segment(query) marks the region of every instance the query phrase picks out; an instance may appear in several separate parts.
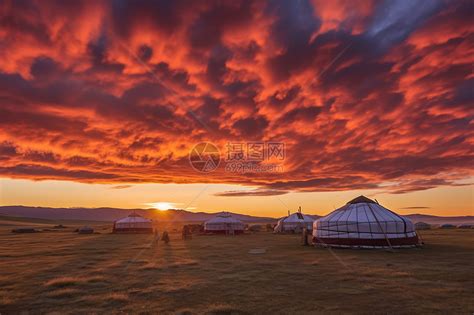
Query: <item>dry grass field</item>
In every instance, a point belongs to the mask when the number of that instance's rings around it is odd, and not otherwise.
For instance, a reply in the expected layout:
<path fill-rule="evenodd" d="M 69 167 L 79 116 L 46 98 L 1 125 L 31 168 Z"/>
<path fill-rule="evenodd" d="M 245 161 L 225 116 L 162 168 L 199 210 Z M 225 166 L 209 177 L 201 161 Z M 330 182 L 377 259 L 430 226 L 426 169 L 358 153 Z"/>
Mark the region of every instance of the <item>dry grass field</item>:
<path fill-rule="evenodd" d="M 331 250 L 301 246 L 298 235 L 275 235 L 264 232 L 233 237 L 217 236 L 201 236 L 182 242 L 179 233 L 171 232 L 171 243 L 151 245 L 151 235 L 110 235 L 110 224 L 94 225 L 99 234 L 79 235 L 72 232 L 80 223 L 68 222 L 66 229 L 33 234 L 10 234 L 11 228 L 32 224 L 39 228 L 53 227 L 46 220 L 27 223 L 25 219 L 15 220 L 0 217 L 0 314 L 30 313 L 85 314 L 97 313 L 224 314 L 269 313 L 286 314 L 309 313 L 460 313 L 471 314 L 474 310 L 474 230 L 443 230 L 421 231 L 426 246 L 422 249 L 398 250 L 394 252 L 363 250 Z M 248 253 L 253 249 L 265 249 L 257 254 Z M 170 231 L 179 227 L 166 227 Z"/>

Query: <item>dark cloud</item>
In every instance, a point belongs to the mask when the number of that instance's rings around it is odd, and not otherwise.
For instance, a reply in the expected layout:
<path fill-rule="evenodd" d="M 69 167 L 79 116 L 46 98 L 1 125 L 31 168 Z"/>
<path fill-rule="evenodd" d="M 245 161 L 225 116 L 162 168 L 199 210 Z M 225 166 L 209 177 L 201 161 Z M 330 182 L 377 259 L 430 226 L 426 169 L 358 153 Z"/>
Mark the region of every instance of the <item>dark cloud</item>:
<path fill-rule="evenodd" d="M 114 32 L 118 33 L 121 37 L 126 38 L 132 35 L 134 31 L 139 31 L 141 25 L 145 25 L 152 28 L 154 32 L 159 32 L 165 34 L 171 34 L 178 30 L 182 23 L 183 16 L 182 11 L 188 7 L 192 10 L 194 4 L 184 1 L 176 1 L 170 2 L 165 0 L 151 1 L 141 0 L 135 1 L 121 0 L 119 1 L 113 1 L 111 7 L 112 7 L 111 14 Z"/>
<path fill-rule="evenodd" d="M 362 99 L 374 91 L 387 90 L 391 90 L 396 79 L 391 72 L 394 64 L 392 63 L 381 63 L 370 61 L 364 61 L 353 64 L 325 74 L 323 84 L 329 88 L 332 86 L 339 85 L 348 91 L 346 92 L 352 94 L 355 99 Z"/>
<path fill-rule="evenodd" d="M 0 173 L 11 176 L 20 176 L 28 178 L 39 179 L 55 179 L 59 178 L 66 179 L 76 178 L 80 180 L 90 181 L 99 180 L 109 180 L 117 178 L 117 175 L 110 174 L 103 172 L 97 172 L 82 170 L 60 169 L 44 166 L 38 165 L 34 165 L 21 164 L 11 167 L 0 167 Z"/>
<path fill-rule="evenodd" d="M 358 176 L 346 176 L 348 177 L 334 178 L 329 177 L 323 178 L 314 178 L 305 180 L 285 181 L 277 181 L 266 186 L 273 189 L 301 190 L 306 191 L 329 191 L 334 190 L 357 189 L 374 189 L 379 187 L 379 185 L 368 182 L 366 178 Z"/>
<path fill-rule="evenodd" d="M 92 61 L 91 66 L 88 72 L 97 73 L 105 73 L 120 74 L 123 70 L 125 68 L 123 64 L 115 62 L 111 62 L 108 60 L 108 56 L 110 48 L 110 44 L 106 34 L 102 33 L 99 37 L 88 43 L 88 51 L 90 55 Z"/>
<path fill-rule="evenodd" d="M 286 113 L 279 119 L 278 124 L 287 124 L 296 121 L 301 121 L 309 123 L 315 119 L 321 112 L 321 108 L 319 107 L 314 106 L 310 107 L 306 107 L 296 108 Z"/>
<path fill-rule="evenodd" d="M 260 136 L 268 125 L 268 121 L 263 117 L 251 117 L 247 118 L 241 119 L 237 121 L 233 124 L 234 131 L 235 129 L 239 135 L 250 138 L 254 138 Z"/>
<path fill-rule="evenodd" d="M 219 118 L 222 112 L 221 108 L 222 104 L 220 100 L 213 98 L 209 96 L 205 96 L 203 100 L 203 103 L 196 112 L 197 114 L 208 122 L 214 119 L 215 119 Z"/>
<path fill-rule="evenodd" d="M 464 107 L 467 111 L 471 105 L 474 104 L 474 78 L 472 78 L 467 80 L 463 80 L 454 90 L 453 98 L 449 101 L 447 103 L 448 106 L 457 106 Z"/>
<path fill-rule="evenodd" d="M 153 49 L 147 45 L 144 45 L 140 46 L 138 51 L 138 55 L 137 57 L 146 62 L 149 61 L 153 54 Z"/>
<path fill-rule="evenodd" d="M 159 75 L 160 79 L 165 81 L 173 86 L 177 86 L 186 90 L 193 91 L 196 89 L 196 85 L 189 83 L 189 74 L 185 70 L 181 69 L 171 69 L 169 65 L 165 62 L 161 62 L 156 65 L 154 69 L 156 74 Z"/>
<path fill-rule="evenodd" d="M 167 89 L 160 84 L 156 82 L 144 82 L 140 83 L 125 91 L 122 97 L 123 102 L 129 103 L 129 106 L 134 107 L 141 104 L 146 103 L 155 102 L 159 100 L 163 99 Z"/>
<path fill-rule="evenodd" d="M 60 70 L 60 66 L 52 59 L 48 57 L 37 57 L 31 66 L 30 73 L 38 80 L 42 80 L 49 79 L 57 75 Z"/>
<path fill-rule="evenodd" d="M 284 91 L 278 91 L 273 94 L 270 98 L 270 104 L 275 106 L 278 107 L 282 107 L 286 105 L 295 100 L 301 90 L 302 89 L 298 86 L 294 86 L 289 89 Z"/>
<path fill-rule="evenodd" d="M 210 57 L 207 64 L 207 76 L 210 83 L 215 85 L 219 85 L 222 81 L 223 76 L 227 73 L 228 69 L 226 65 L 227 61 L 231 58 L 231 53 L 229 49 L 223 46 L 218 46 L 214 47 L 210 52 Z"/>
<path fill-rule="evenodd" d="M 134 186 L 130 185 L 116 185 L 109 188 L 112 189 L 126 189 Z"/>
<path fill-rule="evenodd" d="M 27 160 L 35 162 L 53 163 L 57 163 L 58 161 L 58 155 L 54 154 L 53 152 L 49 152 L 37 151 L 30 150 L 24 153 L 24 158 Z"/>
<path fill-rule="evenodd" d="M 261 189 L 254 189 L 256 190 L 244 191 L 240 190 L 234 191 L 226 191 L 213 194 L 216 196 L 232 197 L 251 196 L 268 196 L 283 195 L 288 193 L 288 191 L 281 190 Z"/>
<path fill-rule="evenodd" d="M 13 144 L 5 141 L 1 143 L 0 144 L 0 160 L 7 160 L 16 155 L 17 155 L 17 147 Z"/>
<path fill-rule="evenodd" d="M 226 31 L 251 22 L 253 16 L 252 13 L 252 1 L 246 0 L 241 1 L 223 2 L 218 1 L 213 4 L 207 9 L 199 14 L 198 18 L 194 22 L 189 29 L 189 40 L 191 45 L 199 49 L 208 49 L 220 44 L 222 35 Z"/>
<path fill-rule="evenodd" d="M 441 9 L 443 4 L 442 0 L 422 1 L 424 0 L 404 1 L 386 0 L 380 2 L 374 13 L 373 20 L 367 31 L 366 35 L 370 37 L 371 42 L 375 44 L 379 49 L 383 50 L 387 49 L 403 40 L 427 19 Z"/>
<path fill-rule="evenodd" d="M 268 11 L 277 17 L 276 22 L 272 25 L 271 36 L 275 42 L 283 48 L 283 52 L 268 60 L 269 66 L 276 80 L 282 80 L 287 79 L 293 74 L 300 71 L 311 63 L 315 53 L 314 46 L 311 42 L 311 36 L 317 31 L 320 26 L 321 22 L 313 13 L 313 8 L 309 1 L 304 0 L 300 1 L 270 1 Z"/>
<path fill-rule="evenodd" d="M 423 179 L 409 180 L 403 181 L 397 186 L 393 186 L 389 192 L 395 194 L 403 194 L 416 191 L 432 189 L 441 186 L 468 186 L 473 184 L 471 183 L 459 183 L 452 180 L 449 180 L 437 178 L 432 178 L 430 179 Z"/>

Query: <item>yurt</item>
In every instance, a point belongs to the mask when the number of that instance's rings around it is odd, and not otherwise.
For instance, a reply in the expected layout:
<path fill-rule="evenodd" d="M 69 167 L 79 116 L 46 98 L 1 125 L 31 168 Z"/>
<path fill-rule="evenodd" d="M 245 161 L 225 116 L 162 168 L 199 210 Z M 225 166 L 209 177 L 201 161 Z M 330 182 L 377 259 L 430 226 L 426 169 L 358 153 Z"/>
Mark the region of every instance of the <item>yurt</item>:
<path fill-rule="evenodd" d="M 452 224 L 444 224 L 439 227 L 442 229 L 452 229 L 456 228 L 456 226 Z"/>
<path fill-rule="evenodd" d="M 457 228 L 462 229 L 472 229 L 474 226 L 474 225 L 470 224 L 461 224 L 457 226 Z"/>
<path fill-rule="evenodd" d="M 153 229 L 152 220 L 145 218 L 134 212 L 128 216 L 124 218 L 118 220 L 114 222 L 113 229 L 113 233 L 153 233 Z"/>
<path fill-rule="evenodd" d="M 431 229 L 431 225 L 427 223 L 423 222 L 418 222 L 416 223 L 415 224 L 415 229 L 418 230 L 426 230 Z"/>
<path fill-rule="evenodd" d="M 280 219 L 274 229 L 274 232 L 279 233 L 300 233 L 305 227 L 309 230 L 312 230 L 313 226 L 314 218 L 311 217 L 302 213 L 300 207 L 297 213 L 290 214 L 286 217 Z"/>
<path fill-rule="evenodd" d="M 238 234 L 243 233 L 245 228 L 245 224 L 241 221 L 237 219 L 233 218 L 231 214 L 227 212 L 223 212 L 218 214 L 213 218 L 209 220 L 204 223 L 204 231 L 206 232 L 224 234 Z"/>
<path fill-rule="evenodd" d="M 313 227 L 313 241 L 316 245 L 334 247 L 359 248 L 390 248 L 413 247 L 418 245 L 418 237 L 415 231 L 414 224 L 408 219 L 397 214 L 374 201 L 364 196 L 360 196 L 352 200 L 342 207 L 315 221 Z"/>
<path fill-rule="evenodd" d="M 80 228 L 76 231 L 80 234 L 90 234 L 94 233 L 94 229 L 91 227 L 88 226 L 84 226 Z"/>

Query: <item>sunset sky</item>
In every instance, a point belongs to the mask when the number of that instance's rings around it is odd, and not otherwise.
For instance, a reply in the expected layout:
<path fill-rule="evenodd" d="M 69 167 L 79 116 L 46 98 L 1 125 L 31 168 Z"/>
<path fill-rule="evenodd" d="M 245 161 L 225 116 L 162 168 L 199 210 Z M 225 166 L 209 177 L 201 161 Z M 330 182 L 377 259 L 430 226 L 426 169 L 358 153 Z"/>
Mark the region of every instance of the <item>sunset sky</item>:
<path fill-rule="evenodd" d="M 0 205 L 27 205 L 31 206 L 148 208 L 160 202 L 188 210 L 214 212 L 224 210 L 255 215 L 280 216 L 301 206 L 305 212 L 325 215 L 361 193 L 402 214 L 474 215 L 474 74 L 474 7 L 471 1 L 230 1 L 4 1 L 0 2 Z M 218 168 L 203 172 L 190 163 L 190 154 L 196 143 L 213 143 L 221 155 Z M 230 154 L 241 146 L 245 157 L 237 162 L 258 168 L 244 173 L 231 168 Z M 262 144 L 265 154 L 261 160 L 250 162 L 249 145 Z M 281 144 L 285 156 L 269 156 L 268 144 Z"/>

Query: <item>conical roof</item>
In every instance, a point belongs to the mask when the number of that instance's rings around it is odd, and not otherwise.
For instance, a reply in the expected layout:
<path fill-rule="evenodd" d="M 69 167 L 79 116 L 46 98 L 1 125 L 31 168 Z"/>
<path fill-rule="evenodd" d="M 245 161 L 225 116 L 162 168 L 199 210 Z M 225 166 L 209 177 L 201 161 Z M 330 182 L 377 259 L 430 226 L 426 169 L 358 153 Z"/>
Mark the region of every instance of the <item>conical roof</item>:
<path fill-rule="evenodd" d="M 296 212 L 282 219 L 283 222 L 314 222 L 314 219 L 311 217 L 300 212 Z"/>
<path fill-rule="evenodd" d="M 115 223 L 139 223 L 148 222 L 152 222 L 152 220 L 144 217 L 134 212 L 132 213 L 126 217 L 115 221 Z"/>
<path fill-rule="evenodd" d="M 301 207 L 298 211 L 294 213 L 280 219 L 274 229 L 274 231 L 278 233 L 283 232 L 297 232 L 305 228 L 311 230 L 314 222 L 314 218 L 308 215 L 301 213 Z"/>
<path fill-rule="evenodd" d="M 367 203 L 373 203 L 375 204 L 376 202 L 362 195 L 355 198 L 348 202 L 348 204 Z"/>
<path fill-rule="evenodd" d="M 235 218 L 228 212 L 221 212 L 214 217 L 207 221 L 206 220 L 206 224 L 219 223 L 241 223 L 243 222 Z"/>
<path fill-rule="evenodd" d="M 218 214 L 214 217 L 204 223 L 204 227 L 205 231 L 214 232 L 221 232 L 238 231 L 242 232 L 245 228 L 245 224 L 241 221 L 233 217 L 229 212 L 223 212 Z"/>

